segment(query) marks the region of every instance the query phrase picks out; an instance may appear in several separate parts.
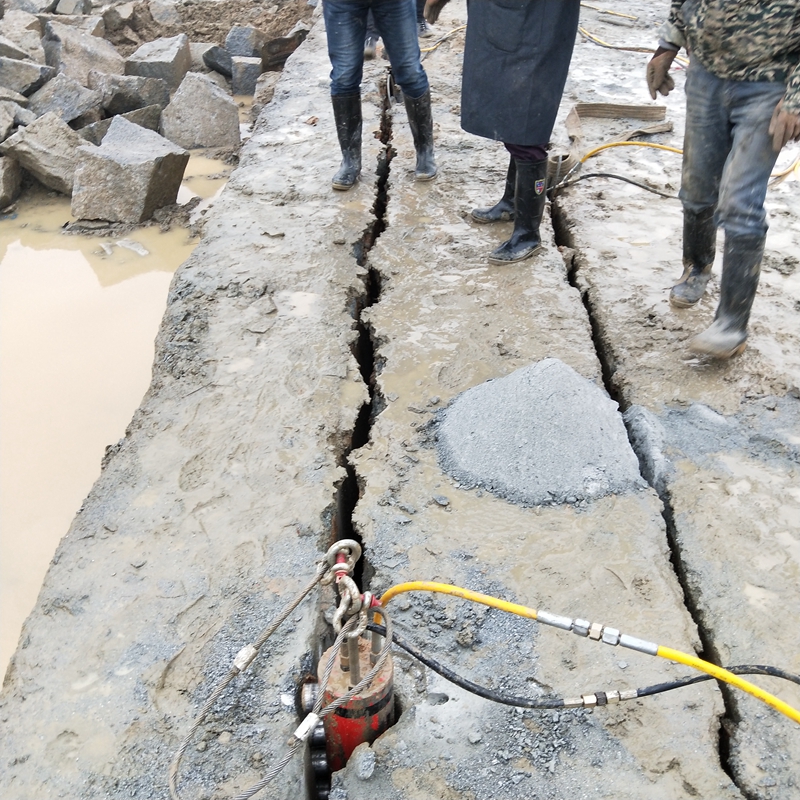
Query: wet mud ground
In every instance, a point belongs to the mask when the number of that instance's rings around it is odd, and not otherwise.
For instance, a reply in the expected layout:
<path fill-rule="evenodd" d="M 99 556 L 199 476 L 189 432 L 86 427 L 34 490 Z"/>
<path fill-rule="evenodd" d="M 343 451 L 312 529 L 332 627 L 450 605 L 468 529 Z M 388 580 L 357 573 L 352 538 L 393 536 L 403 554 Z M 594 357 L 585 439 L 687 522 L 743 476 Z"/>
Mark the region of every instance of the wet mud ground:
<path fill-rule="evenodd" d="M 384 103 L 382 62 L 370 64 L 364 83 L 365 163 L 376 165 L 350 193 L 331 194 L 327 183 L 338 162 L 328 101 L 324 30 L 319 22 L 286 69 L 205 229 L 202 242 L 175 276 L 157 344 L 151 388 L 57 552 L 5 679 L 1 707 L 4 797 L 166 797 L 166 773 L 175 747 L 231 659 L 305 584 L 331 539 L 354 531 L 366 547 L 362 587 L 377 593 L 408 579 L 447 581 L 557 613 L 604 622 L 622 631 L 726 664 L 768 663 L 800 673 L 795 622 L 800 612 L 800 539 L 797 282 L 798 183 L 788 181 L 769 192 L 772 230 L 748 350 L 729 365 L 702 364 L 688 357 L 683 344 L 714 315 L 718 282 L 697 309 L 677 313 L 667 306 L 668 288 L 680 274 L 680 205 L 623 183 L 588 179 L 557 196 L 541 255 L 517 267 L 489 267 L 484 255 L 507 236 L 510 226 L 475 226 L 467 212 L 500 194 L 507 161 L 500 146 L 463 134 L 458 123 L 462 38 L 456 33 L 425 60 L 432 84 L 440 176 L 427 186 L 413 182 L 413 149 L 403 109 Z M 737 692 L 710 683 L 594 711 L 522 712 L 475 699 L 399 654 L 395 679 L 403 713 L 397 725 L 335 777 L 331 797 L 620 798 L 787 798 L 797 792 L 800 738 L 796 724 Z M 463 390 L 550 356 L 604 387 L 619 404 L 648 488 L 586 504 L 524 508 L 459 484 L 440 469 L 431 420 Z M 680 665 L 608 647 L 450 598 L 411 594 L 392 601 L 393 620 L 417 646 L 474 680 L 519 695 L 635 688 L 687 675 Z M 318 604 L 307 600 L 257 661 L 222 697 L 185 755 L 181 784 L 186 797 L 227 797 L 255 782 L 283 751 L 296 721 L 290 693 L 319 650 Z M 578 43 L 560 120 L 575 102 L 649 102 L 643 78 L 646 55 Z M 677 190 L 680 157 L 643 148 L 616 148 L 597 156 L 595 166 Z M 612 26 L 586 7 L 582 23 L 606 41 L 651 47 L 664 9 L 656 2 L 636 2 L 619 10 L 639 16 L 633 27 Z M 275 798 L 304 796 L 303 766 L 295 759 L 267 791 Z M 680 147 L 683 113 L 679 90 L 664 103 L 675 130 L 652 140 Z M 584 149 L 606 141 L 627 121 L 585 125 Z M 464 23 L 464 3 L 453 2 L 437 26 L 443 32 Z M 797 686 L 756 678 L 796 707 L 800 702 Z M 553 142 L 568 145 L 560 124 Z"/>

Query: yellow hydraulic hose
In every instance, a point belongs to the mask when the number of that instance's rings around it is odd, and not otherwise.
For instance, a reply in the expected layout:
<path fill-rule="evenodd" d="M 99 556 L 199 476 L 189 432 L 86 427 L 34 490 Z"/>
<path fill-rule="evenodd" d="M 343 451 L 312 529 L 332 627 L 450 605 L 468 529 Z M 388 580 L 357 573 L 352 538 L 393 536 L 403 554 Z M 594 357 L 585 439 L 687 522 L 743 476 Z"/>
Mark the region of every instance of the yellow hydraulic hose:
<path fill-rule="evenodd" d="M 682 154 L 683 150 L 665 145 L 650 142 L 630 141 L 622 142 L 609 142 L 599 146 L 589 151 L 581 158 L 580 163 L 584 163 L 590 158 L 602 151 L 614 147 L 629 146 L 646 147 L 668 151 L 678 154 Z"/>
<path fill-rule="evenodd" d="M 750 694 L 796 722 L 800 725 L 800 712 L 775 696 L 725 669 L 693 656 L 665 647 L 624 635 L 615 630 L 600 625 L 553 615 L 548 612 L 539 612 L 535 609 L 452 585 L 426 581 L 415 581 L 396 585 L 387 590 L 380 599 L 380 605 L 385 606 L 397 595 L 414 591 L 426 591 L 454 596 L 534 620 L 538 620 L 565 630 L 574 630 L 579 624 L 584 627 L 583 636 L 591 626 L 593 633 L 589 634 L 590 638 L 612 644 L 621 644 L 635 650 L 680 663 L 710 675 Z"/>

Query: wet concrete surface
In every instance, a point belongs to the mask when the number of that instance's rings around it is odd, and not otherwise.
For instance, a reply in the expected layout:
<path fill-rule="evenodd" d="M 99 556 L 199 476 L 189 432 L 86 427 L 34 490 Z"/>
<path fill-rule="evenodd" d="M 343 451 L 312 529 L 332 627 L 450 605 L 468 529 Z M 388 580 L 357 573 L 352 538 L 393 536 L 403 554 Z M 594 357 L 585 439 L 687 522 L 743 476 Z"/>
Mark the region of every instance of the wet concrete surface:
<path fill-rule="evenodd" d="M 252 639 L 311 576 L 314 563 L 344 526 L 337 514 L 349 460 L 361 493 L 352 521 L 365 546 L 364 588 L 380 593 L 400 580 L 448 581 L 557 613 L 606 623 L 634 636 L 737 663 L 771 663 L 799 672 L 791 622 L 798 601 L 795 398 L 789 393 L 797 333 L 782 325 L 773 340 L 756 321 L 751 354 L 724 368 L 700 369 L 678 356 L 680 316 L 666 307 L 668 287 L 677 275 L 679 210 L 632 189 L 582 184 L 559 198 L 559 247 L 548 225 L 542 254 L 517 267 L 490 267 L 484 257 L 511 228 L 471 224 L 467 211 L 500 193 L 507 161 L 502 147 L 461 133 L 458 118 L 461 40 L 456 34 L 425 61 L 432 79 L 440 177 L 424 186 L 412 180 L 413 150 L 402 107 L 389 110 L 392 156 L 385 191 L 367 175 L 351 193 L 331 193 L 328 182 L 338 163 L 329 108 L 324 34 L 319 24 L 293 57 L 207 224 L 203 242 L 176 275 L 159 336 L 151 388 L 58 551 L 3 686 L 0 741 L 8 764 L 0 785 L 8 796 L 165 797 L 168 761 L 201 705 L 240 647 Z M 331 797 L 784 798 L 796 787 L 796 724 L 710 682 L 650 698 L 590 711 L 519 712 L 468 695 L 398 654 L 396 683 L 403 713 L 397 725 L 335 778 Z M 440 470 L 429 421 L 462 391 L 550 356 L 560 359 L 649 424 L 628 429 L 651 487 L 573 506 L 525 508 L 459 484 Z M 389 605 L 398 627 L 427 652 L 478 682 L 519 695 L 566 695 L 643 686 L 687 675 L 677 664 L 608 646 L 450 598 L 409 593 Z M 276 637 L 274 646 L 222 697 L 186 754 L 182 783 L 188 798 L 228 796 L 252 784 L 283 751 L 297 720 L 286 698 L 320 645 L 315 607 L 309 600 Z M 589 86 L 573 80 L 564 103 L 601 96 L 629 102 L 645 58 L 581 45 L 573 73 L 603 76 Z M 372 63 L 365 78 L 365 164 L 379 164 L 380 64 Z M 679 164 L 649 153 L 607 156 L 613 168 L 662 174 L 675 185 Z M 792 303 L 792 276 L 767 276 L 764 295 L 773 312 Z M 268 790 L 274 797 L 303 797 L 301 766 L 296 760 Z M 373 374 L 372 417 L 365 444 L 350 452 L 357 415 L 370 396 L 362 373 Z M 638 1 L 641 28 L 624 34 L 651 45 L 662 7 Z M 788 231 L 796 222 L 796 183 L 780 189 Z M 438 26 L 446 31 L 464 20 L 464 3 L 451 3 Z M 715 440 L 714 424 L 752 432 Z M 359 314 L 372 346 L 358 348 Z M 777 692 L 797 705 L 796 693 L 782 685 Z M 670 108 L 680 140 L 678 98 Z M 623 212 L 626 230 L 608 227 Z M 714 312 L 712 300 L 692 315 Z"/>

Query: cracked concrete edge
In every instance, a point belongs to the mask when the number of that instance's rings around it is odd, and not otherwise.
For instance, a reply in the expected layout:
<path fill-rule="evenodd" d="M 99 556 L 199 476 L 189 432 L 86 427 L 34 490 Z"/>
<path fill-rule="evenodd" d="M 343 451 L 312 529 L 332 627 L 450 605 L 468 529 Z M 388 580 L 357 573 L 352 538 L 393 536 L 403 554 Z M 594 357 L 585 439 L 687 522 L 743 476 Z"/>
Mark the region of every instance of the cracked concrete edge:
<path fill-rule="evenodd" d="M 157 342 L 152 384 L 123 439 L 108 450 L 103 471 L 59 547 L 5 678 L 0 709 L 4 766 L 0 782 L 5 797 L 163 797 L 172 753 L 211 689 L 242 645 L 253 640 L 308 580 L 335 527 L 337 491 L 346 474 L 340 462 L 367 393 L 351 350 L 355 339 L 354 307 L 365 286 L 351 249 L 371 223 L 375 189 L 367 166 L 362 183 L 345 197 L 330 192 L 329 180 L 338 163 L 329 101 L 324 33 L 319 25 L 289 61 L 272 104 L 266 108 L 229 184 L 211 213 L 202 242 L 175 275 Z M 285 701 L 303 669 L 310 669 L 317 642 L 317 611 L 308 599 L 268 646 L 269 650 L 221 698 L 184 758 L 183 785 L 191 795 L 245 788 L 281 753 L 297 718 Z M 297 797 L 302 791 L 302 760 L 296 759 L 273 787 L 273 797 Z M 377 147 L 367 139 L 364 164 L 376 163 Z"/>
<path fill-rule="evenodd" d="M 507 269 L 486 269 L 485 254 L 503 239 L 502 226 L 474 226 L 465 219 L 470 206 L 485 203 L 487 186 L 501 187 L 506 161 L 500 147 L 471 138 L 458 129 L 459 45 L 457 38 L 437 51 L 438 63 L 429 67 L 434 78 L 434 116 L 440 174 L 430 185 L 415 184 L 409 175 L 414 152 L 401 110 L 393 112 L 393 159 L 388 187 L 387 227 L 368 258 L 383 280 L 380 301 L 365 313 L 376 345 L 377 390 L 385 405 L 372 428 L 370 442 L 350 456 L 364 489 L 353 519 L 364 541 L 373 592 L 405 580 L 436 580 L 464 585 L 560 613 L 597 614 L 647 639 L 647 631 L 691 652 L 698 642 L 671 565 L 659 500 L 651 490 L 601 501 L 584 513 L 555 509 L 520 509 L 477 492 L 469 492 L 443 476 L 430 445 L 426 421 L 461 390 L 544 357 L 556 356 L 601 384 L 590 328 L 578 291 L 568 285 L 564 260 L 547 229 L 545 252 L 533 261 Z M 719 766 L 717 750 L 718 718 L 724 711 L 719 692 L 708 686 L 688 699 L 674 696 L 608 712 L 561 714 L 555 725 L 547 712 L 514 712 L 473 698 L 400 656 L 396 679 L 404 713 L 398 724 L 374 744 L 374 769 L 366 780 L 355 762 L 334 778 L 333 798 L 453 796 L 526 797 L 647 797 L 741 797 Z M 568 695 L 607 685 L 624 665 L 625 686 L 643 685 L 683 673 L 671 666 L 610 651 L 585 650 L 575 637 L 564 638 L 448 599 L 410 596 L 392 611 L 417 645 L 476 680 L 519 694 L 552 689 Z M 602 783 L 595 781 L 597 768 L 604 766 Z M 454 27 L 463 20 L 452 17 L 443 24 Z M 583 567 L 587 551 L 596 555 Z"/>

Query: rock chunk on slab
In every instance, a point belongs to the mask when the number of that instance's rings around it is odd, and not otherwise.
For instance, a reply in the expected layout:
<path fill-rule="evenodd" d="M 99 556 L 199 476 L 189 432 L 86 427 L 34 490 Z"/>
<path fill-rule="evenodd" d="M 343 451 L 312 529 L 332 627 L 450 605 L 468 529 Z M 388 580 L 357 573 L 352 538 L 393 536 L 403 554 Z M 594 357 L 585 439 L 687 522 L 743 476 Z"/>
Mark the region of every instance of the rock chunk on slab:
<path fill-rule="evenodd" d="M 101 93 L 102 97 L 101 103 L 104 109 L 111 115 L 123 114 L 147 106 L 156 105 L 162 108 L 166 107 L 170 100 L 168 87 L 164 79 L 129 75 L 109 75 L 93 70 L 89 72 L 88 81 L 89 87 Z"/>
<path fill-rule="evenodd" d="M 103 11 L 103 18 L 107 32 L 113 32 L 120 30 L 131 23 L 134 17 L 135 7 L 135 3 L 130 2 L 112 6 Z"/>
<path fill-rule="evenodd" d="M 102 98 L 101 93 L 87 88 L 64 74 L 58 74 L 30 97 L 29 109 L 38 117 L 50 112 L 56 113 L 66 122 L 70 122 L 87 113 L 99 106 Z"/>
<path fill-rule="evenodd" d="M 71 210 L 76 218 L 138 223 L 150 218 L 156 209 L 175 202 L 190 154 L 154 132 L 144 129 L 120 117 L 115 116 L 100 148 L 85 144 L 81 149 L 81 160 L 76 170 Z"/>
<path fill-rule="evenodd" d="M 557 359 L 548 359 L 518 370 L 505 377 L 476 386 L 459 395 L 443 413 L 437 424 L 440 461 L 444 470 L 464 485 L 482 488 L 512 502 L 527 506 L 591 501 L 609 494 L 618 494 L 642 488 L 646 485 L 641 477 L 637 458 L 630 446 L 624 424 L 616 403 L 594 384 Z"/>
<path fill-rule="evenodd" d="M 232 73 L 232 59 L 230 53 L 224 48 L 217 45 L 213 45 L 204 52 L 202 56 L 205 66 L 211 70 L 219 73 L 227 77 L 231 77 Z"/>
<path fill-rule="evenodd" d="M 88 73 L 93 69 L 109 74 L 123 74 L 125 70 L 125 60 L 108 41 L 85 33 L 78 29 L 58 22 L 51 21 L 46 24 L 43 42 L 47 64 L 77 81 L 83 85 L 88 87 Z"/>
<path fill-rule="evenodd" d="M 233 95 L 254 95 L 258 78 L 262 71 L 262 62 L 260 58 L 236 56 L 233 56 L 231 60 L 232 64 L 231 87 Z"/>
<path fill-rule="evenodd" d="M 159 128 L 162 109 L 157 105 L 152 105 L 119 115 L 124 119 L 142 127 L 157 132 Z M 106 119 L 84 126 L 78 131 L 81 137 L 93 144 L 100 145 L 115 118 Z"/>
<path fill-rule="evenodd" d="M 173 0 L 149 0 L 148 9 L 154 21 L 162 25 L 181 25 L 182 21 L 181 17 L 177 9 L 177 3 Z"/>
<path fill-rule="evenodd" d="M 261 51 L 267 41 L 266 35 L 261 31 L 251 26 L 234 25 L 230 30 L 226 37 L 225 44 L 225 49 L 231 56 L 252 57 L 261 57 Z"/>
<path fill-rule="evenodd" d="M 87 146 L 85 141 L 56 114 L 51 112 L 44 115 L 26 127 L 19 130 L 0 145 L 0 152 L 18 161 L 22 167 L 30 172 L 45 186 L 67 195 L 71 194 L 75 171 L 79 158 L 78 147 Z"/>
<path fill-rule="evenodd" d="M 163 79 L 170 88 L 178 87 L 191 66 L 191 54 L 188 37 L 184 34 L 180 34 L 174 37 L 162 38 L 141 45 L 125 62 L 125 74 L 159 78 Z"/>
<path fill-rule="evenodd" d="M 51 15 L 38 15 L 38 18 L 44 27 L 48 22 L 54 21 L 66 25 L 72 26 L 89 35 L 97 37 L 104 37 L 106 30 L 105 23 L 102 16 L 98 15 L 68 15 L 55 14 Z"/>
<path fill-rule="evenodd" d="M 240 144 L 240 134 L 238 108 L 234 100 L 208 77 L 199 73 L 188 73 L 170 103 L 162 114 L 161 133 L 169 140 L 185 148 L 210 147 L 234 147 Z"/>
<path fill-rule="evenodd" d="M 0 209 L 5 208 L 16 200 L 20 193 L 21 187 L 22 169 L 19 163 L 15 159 L 8 157 L 0 157 Z"/>
<path fill-rule="evenodd" d="M 0 85 L 20 94 L 27 96 L 35 92 L 48 80 L 56 74 L 56 70 L 52 67 L 41 64 L 0 56 Z"/>

